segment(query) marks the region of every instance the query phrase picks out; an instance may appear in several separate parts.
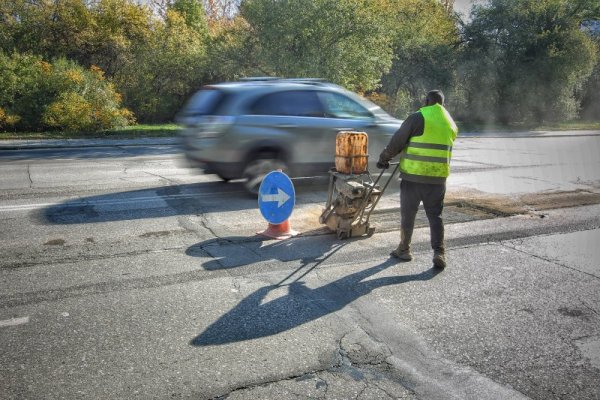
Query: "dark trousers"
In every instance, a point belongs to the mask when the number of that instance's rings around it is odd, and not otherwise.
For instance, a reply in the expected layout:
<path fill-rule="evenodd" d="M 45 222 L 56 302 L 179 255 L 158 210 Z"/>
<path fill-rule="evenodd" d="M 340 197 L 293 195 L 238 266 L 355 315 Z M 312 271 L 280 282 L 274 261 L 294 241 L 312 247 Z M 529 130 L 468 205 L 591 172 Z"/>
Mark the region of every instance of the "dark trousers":
<path fill-rule="evenodd" d="M 403 179 L 400 184 L 401 220 L 401 225 L 403 241 L 406 241 L 403 246 L 409 246 L 419 205 L 422 201 L 429 222 L 430 230 L 431 246 L 435 252 L 444 252 L 444 227 L 442 217 L 443 205 L 446 189 L 446 184 L 429 184 L 407 181 Z"/>

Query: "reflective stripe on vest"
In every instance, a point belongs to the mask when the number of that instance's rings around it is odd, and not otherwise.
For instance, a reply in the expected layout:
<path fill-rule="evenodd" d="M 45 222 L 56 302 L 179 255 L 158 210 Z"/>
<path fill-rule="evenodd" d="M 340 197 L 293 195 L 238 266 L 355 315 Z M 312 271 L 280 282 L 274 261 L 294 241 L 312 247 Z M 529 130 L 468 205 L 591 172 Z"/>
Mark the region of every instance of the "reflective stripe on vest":
<path fill-rule="evenodd" d="M 453 143 L 457 135 L 458 130 L 452 118 L 442 105 L 437 104 L 425 107 L 420 109 L 424 119 L 424 131 L 422 135 L 411 137 L 406 147 L 402 152 L 400 160 L 400 171 L 406 174 L 423 176 L 444 178 L 449 176 L 450 168 L 450 160 Z"/>

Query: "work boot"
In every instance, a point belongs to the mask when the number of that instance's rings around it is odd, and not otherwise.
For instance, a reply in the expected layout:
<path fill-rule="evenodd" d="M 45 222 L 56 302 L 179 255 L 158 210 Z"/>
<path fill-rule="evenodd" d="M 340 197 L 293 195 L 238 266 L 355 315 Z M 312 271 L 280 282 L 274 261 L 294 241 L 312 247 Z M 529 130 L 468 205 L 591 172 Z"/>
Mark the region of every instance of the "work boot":
<path fill-rule="evenodd" d="M 411 261 L 413 257 L 410 251 L 410 244 L 412 235 L 412 231 L 408 232 L 401 228 L 401 239 L 400 243 L 396 249 L 390 253 L 390 255 L 401 260 L 406 261 Z"/>
<path fill-rule="evenodd" d="M 395 250 L 390 253 L 390 255 L 403 261 L 411 261 L 413 258 L 411 252 L 409 248 L 404 248 L 399 245 Z"/>
<path fill-rule="evenodd" d="M 446 268 L 446 261 L 445 254 L 442 252 L 434 252 L 433 260 L 432 260 L 435 267 L 442 269 Z"/>

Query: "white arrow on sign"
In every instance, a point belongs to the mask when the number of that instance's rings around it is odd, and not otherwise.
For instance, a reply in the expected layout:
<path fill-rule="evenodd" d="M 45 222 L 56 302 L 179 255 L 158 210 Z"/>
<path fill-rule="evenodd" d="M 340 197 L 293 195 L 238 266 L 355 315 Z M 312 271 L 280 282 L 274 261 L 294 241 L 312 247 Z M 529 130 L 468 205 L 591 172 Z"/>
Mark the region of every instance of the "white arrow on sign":
<path fill-rule="evenodd" d="M 279 188 L 278 189 L 277 188 L 278 192 L 277 194 L 262 194 L 261 198 L 263 202 L 271 202 L 275 201 L 278 202 L 278 208 L 280 207 L 286 202 L 290 199 L 290 196 L 285 192 Z"/>

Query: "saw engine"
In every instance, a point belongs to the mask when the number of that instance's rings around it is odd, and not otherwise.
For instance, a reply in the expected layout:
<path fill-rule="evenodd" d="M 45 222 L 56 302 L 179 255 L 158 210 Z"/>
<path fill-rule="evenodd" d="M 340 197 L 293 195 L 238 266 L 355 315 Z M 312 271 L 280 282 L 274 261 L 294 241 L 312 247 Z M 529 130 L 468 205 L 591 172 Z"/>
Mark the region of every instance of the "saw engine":
<path fill-rule="evenodd" d="M 345 174 L 331 170 L 328 192 L 328 198 L 325 209 L 320 217 L 320 222 L 327 225 L 331 230 L 336 232 L 339 239 L 365 235 L 372 235 L 375 229 L 369 226 L 369 216 L 383 193 L 368 173 L 360 174 Z"/>
<path fill-rule="evenodd" d="M 368 170 L 368 136 L 365 132 L 341 131 L 336 135 L 336 145 L 335 168 L 329 171 L 330 176 L 327 202 L 324 210 L 320 217 L 320 223 L 325 224 L 341 239 L 365 235 L 372 235 L 375 229 L 369 226 L 369 217 L 394 175 L 395 168 L 382 189 L 377 185 L 385 170 L 382 170 L 374 182 Z"/>

